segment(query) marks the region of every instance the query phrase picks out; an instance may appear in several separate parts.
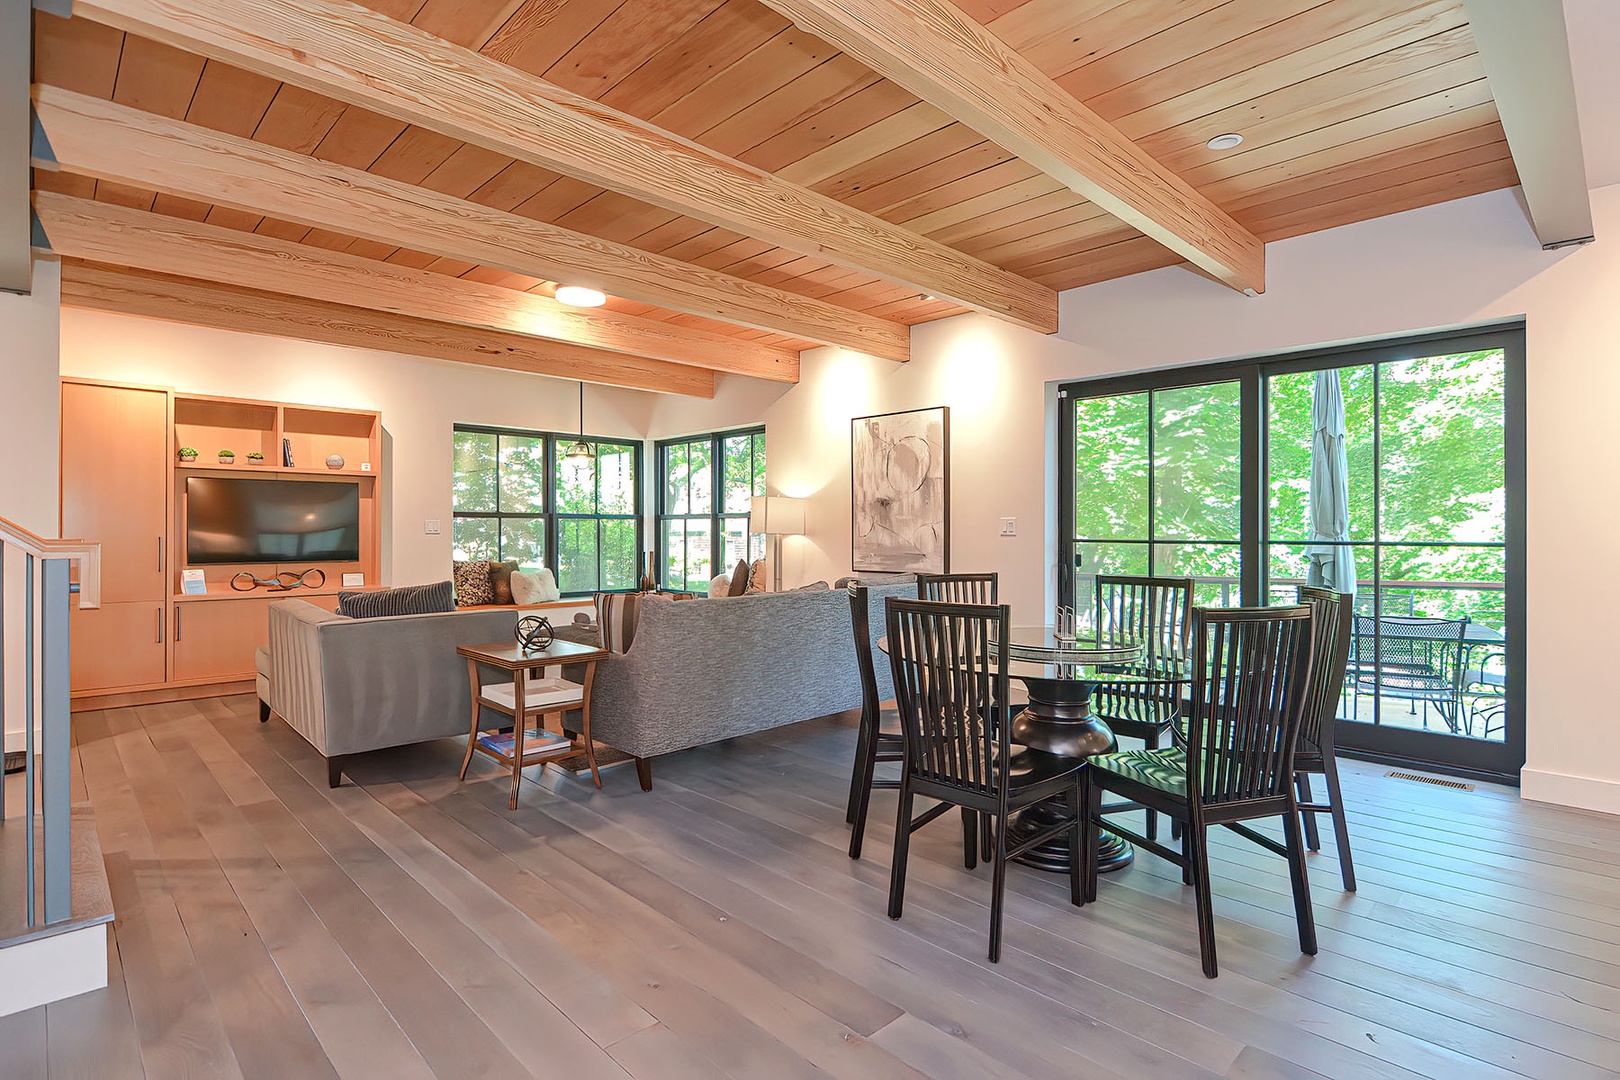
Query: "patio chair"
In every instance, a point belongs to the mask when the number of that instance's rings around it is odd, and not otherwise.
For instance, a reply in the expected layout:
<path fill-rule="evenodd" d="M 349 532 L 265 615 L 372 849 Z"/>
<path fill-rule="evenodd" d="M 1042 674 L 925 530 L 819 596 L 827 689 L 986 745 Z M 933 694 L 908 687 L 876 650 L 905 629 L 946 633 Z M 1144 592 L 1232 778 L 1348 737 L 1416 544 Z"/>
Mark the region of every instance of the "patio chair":
<path fill-rule="evenodd" d="M 988 959 L 999 962 L 1006 863 L 1018 854 L 1067 833 L 1071 847 L 1070 900 L 1082 904 L 1081 836 L 1081 782 L 1086 762 L 1042 753 L 1018 753 L 1008 737 L 1008 607 L 891 599 L 887 601 L 888 647 L 898 708 L 904 731 L 904 758 L 892 864 L 888 915 L 894 920 L 902 916 L 910 833 L 958 806 L 990 822 L 993 834 L 991 920 Z M 1010 815 L 1055 796 L 1066 799 L 1073 815 L 1009 848 L 1007 826 Z M 913 819 L 913 802 L 918 796 L 940 801 Z M 974 838 L 969 828 L 963 835 L 968 867 L 972 869 Z"/>
<path fill-rule="evenodd" d="M 1300 724 L 1311 695 L 1310 675 L 1313 646 L 1313 609 L 1308 606 L 1258 608 L 1196 609 L 1192 617 L 1193 677 L 1185 747 L 1117 752 L 1091 757 L 1082 783 L 1085 802 L 1085 901 L 1096 900 L 1098 876 L 1096 860 L 1103 820 L 1102 795 L 1112 791 L 1181 822 L 1186 849 L 1177 851 L 1111 823 L 1108 828 L 1136 845 L 1181 867 L 1194 888 L 1203 971 L 1211 979 L 1218 975 L 1208 859 L 1208 828 L 1222 824 L 1288 861 L 1301 952 L 1314 956 L 1317 946 L 1299 808 L 1294 789 L 1295 751 Z M 1244 821 L 1281 816 L 1286 845 L 1251 829 Z"/>
<path fill-rule="evenodd" d="M 1490 651 L 1479 658 L 1478 666 L 1465 669 L 1462 678 L 1462 694 L 1466 714 L 1465 733 L 1472 736 L 1489 739 L 1493 732 L 1505 728 L 1506 683 L 1505 668 L 1505 652 Z M 1482 725 L 1476 736 L 1476 725 L 1482 721 Z"/>
<path fill-rule="evenodd" d="M 1469 618 L 1449 619 L 1386 615 L 1380 618 L 1358 614 L 1354 621 L 1354 630 L 1348 668 L 1354 693 L 1377 693 L 1383 700 L 1406 700 L 1415 716 L 1418 703 L 1423 705 L 1423 725 L 1427 729 L 1429 707 L 1435 707 L 1453 735 L 1459 732 L 1463 674 L 1460 660 Z"/>

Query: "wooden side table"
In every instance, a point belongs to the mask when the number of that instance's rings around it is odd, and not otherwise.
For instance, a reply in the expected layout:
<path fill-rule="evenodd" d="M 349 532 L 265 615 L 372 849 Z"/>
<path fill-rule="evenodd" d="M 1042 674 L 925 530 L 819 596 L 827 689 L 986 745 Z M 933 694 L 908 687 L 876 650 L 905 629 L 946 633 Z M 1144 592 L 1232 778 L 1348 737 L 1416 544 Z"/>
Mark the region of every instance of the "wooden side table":
<path fill-rule="evenodd" d="M 596 662 L 609 656 L 605 649 L 559 640 L 542 650 L 526 652 L 514 642 L 458 646 L 457 653 L 468 661 L 472 719 L 468 746 L 459 775 L 463 781 L 475 751 L 495 759 L 512 770 L 509 809 L 516 810 L 522 768 L 584 749 L 597 788 L 601 787 L 590 728 L 590 700 Z M 583 685 L 536 675 L 546 666 L 582 664 L 586 670 Z M 512 735 L 479 731 L 483 708 L 514 718 Z M 576 708 L 583 713 L 577 740 L 560 732 L 563 714 Z M 513 682 L 484 685 L 480 667 L 511 673 Z M 559 733 L 545 730 L 545 717 L 557 716 Z M 527 729 L 532 718 L 536 727 Z"/>

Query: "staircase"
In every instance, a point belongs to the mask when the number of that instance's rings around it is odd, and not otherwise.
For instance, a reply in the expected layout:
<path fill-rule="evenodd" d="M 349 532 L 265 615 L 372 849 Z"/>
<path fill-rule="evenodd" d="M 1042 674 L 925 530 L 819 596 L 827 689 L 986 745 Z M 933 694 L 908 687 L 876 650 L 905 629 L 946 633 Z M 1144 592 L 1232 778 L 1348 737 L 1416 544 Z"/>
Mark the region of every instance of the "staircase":
<path fill-rule="evenodd" d="M 70 658 L 69 614 L 72 603 L 88 609 L 100 605 L 100 544 L 73 540 L 47 540 L 0 518 L 0 709 L 6 740 L 6 772 L 0 775 L 0 1017 L 107 985 L 107 929 L 114 915 L 92 813 L 88 803 L 75 806 L 71 801 Z"/>

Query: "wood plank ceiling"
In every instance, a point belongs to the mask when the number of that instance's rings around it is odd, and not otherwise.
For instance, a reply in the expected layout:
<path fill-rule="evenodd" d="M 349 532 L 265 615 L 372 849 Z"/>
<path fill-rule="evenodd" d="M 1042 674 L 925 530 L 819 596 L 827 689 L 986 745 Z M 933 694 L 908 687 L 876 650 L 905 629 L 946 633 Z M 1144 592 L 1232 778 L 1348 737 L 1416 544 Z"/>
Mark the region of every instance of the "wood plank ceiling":
<path fill-rule="evenodd" d="M 1516 174 L 1460 1 L 1439 0 L 956 0 L 960 9 L 1261 241 L 1270 241 L 1516 184 Z M 1182 257 L 873 70 L 799 28 L 758 0 L 367 0 L 376 11 L 877 219 L 1049 290 L 1062 290 L 1180 262 Z M 806 311 L 875 327 L 916 324 L 966 310 L 895 279 L 755 237 L 79 15 L 69 19 L 36 15 L 35 82 L 314 159 L 654 256 L 745 288 L 820 302 Z M 110 169 L 80 169 L 65 159 L 61 171 L 35 170 L 35 188 L 341 255 L 464 280 L 470 286 L 551 296 L 552 280 L 493 264 L 478 248 L 421 250 L 291 220 L 292 215 L 189 198 Z M 740 317 L 735 321 L 614 297 L 606 307 L 615 319 L 661 323 L 724 351 L 728 340 L 774 359 L 825 340 Z M 1229 131 L 1245 136 L 1237 150 L 1210 151 L 1206 141 Z M 770 362 L 751 373 L 793 379 L 797 367 Z M 608 336 L 606 348 L 633 353 L 640 338 Z M 712 368 L 737 372 L 747 368 L 715 358 Z M 706 366 L 688 353 L 660 359 Z M 591 377 L 647 387 L 645 376 L 619 379 Z M 690 383 L 657 388 L 696 394 Z"/>

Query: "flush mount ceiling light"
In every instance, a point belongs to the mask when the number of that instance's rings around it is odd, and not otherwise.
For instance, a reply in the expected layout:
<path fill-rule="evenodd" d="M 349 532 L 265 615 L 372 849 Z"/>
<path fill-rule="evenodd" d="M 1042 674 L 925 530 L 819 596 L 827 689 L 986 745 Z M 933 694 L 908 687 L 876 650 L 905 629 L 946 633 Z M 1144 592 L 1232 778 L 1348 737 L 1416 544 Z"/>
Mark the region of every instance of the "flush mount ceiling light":
<path fill-rule="evenodd" d="M 1235 133 L 1225 133 L 1210 139 L 1206 145 L 1211 150 L 1225 150 L 1234 148 L 1243 142 L 1243 135 Z"/>
<path fill-rule="evenodd" d="M 605 294 L 600 291 L 581 286 L 567 285 L 560 285 L 555 292 L 555 298 L 560 302 L 574 306 L 585 307 L 595 307 L 603 305 L 606 299 Z"/>

